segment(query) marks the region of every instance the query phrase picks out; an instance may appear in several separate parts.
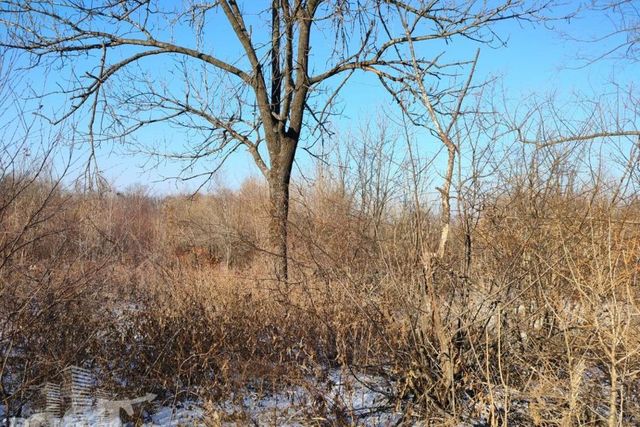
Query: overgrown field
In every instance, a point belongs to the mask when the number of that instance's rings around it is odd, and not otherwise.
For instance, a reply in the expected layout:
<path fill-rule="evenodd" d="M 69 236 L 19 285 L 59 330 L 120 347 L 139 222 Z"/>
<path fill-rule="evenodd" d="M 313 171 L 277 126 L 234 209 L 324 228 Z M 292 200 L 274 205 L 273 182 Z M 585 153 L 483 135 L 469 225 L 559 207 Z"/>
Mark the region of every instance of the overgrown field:
<path fill-rule="evenodd" d="M 103 388 L 126 397 L 152 392 L 166 405 L 198 401 L 206 409 L 203 422 L 235 421 L 250 424 L 250 416 L 239 411 L 220 415 L 219 404 L 243 398 L 246 389 L 262 397 L 299 389 L 309 394 L 302 422 L 307 425 L 358 424 L 362 420 L 318 388 L 333 371 L 348 370 L 385 397 L 378 410 L 401 414 L 400 423 L 516 425 L 632 425 L 640 423 L 640 205 L 637 175 L 579 171 L 574 156 L 551 148 L 509 157 L 510 173 L 482 180 L 460 182 L 456 190 L 455 214 L 444 259 L 428 257 L 436 248 L 440 233 L 436 204 L 410 174 L 411 168 L 385 166 L 384 150 L 360 153 L 354 159 L 370 159 L 343 175 L 340 168 L 319 167 L 312 180 L 295 184 L 290 218 L 291 278 L 287 284 L 274 280 L 269 254 L 265 253 L 268 216 L 265 185 L 249 179 L 237 190 L 220 189 L 196 196 L 151 197 L 140 189 L 123 192 L 82 192 L 66 188 L 39 169 L 5 174 L 0 180 L 0 397 L 7 416 L 22 416 L 34 391 L 32 386 L 57 379 L 63 367 L 78 365 L 96 372 Z"/>

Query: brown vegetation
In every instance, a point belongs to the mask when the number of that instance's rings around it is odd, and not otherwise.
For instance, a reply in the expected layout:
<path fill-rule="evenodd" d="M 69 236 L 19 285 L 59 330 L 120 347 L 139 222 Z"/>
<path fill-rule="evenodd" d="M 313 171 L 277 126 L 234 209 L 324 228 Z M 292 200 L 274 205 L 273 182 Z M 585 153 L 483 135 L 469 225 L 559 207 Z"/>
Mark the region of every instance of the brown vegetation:
<path fill-rule="evenodd" d="M 312 186 L 297 185 L 292 205 L 291 226 L 292 279 L 286 286 L 275 280 L 262 250 L 268 243 L 268 205 L 262 183 L 248 180 L 239 190 L 223 190 L 193 198 L 181 197 L 153 198 L 138 190 L 119 195 L 73 192 L 35 174 L 2 178 L 2 320 L 2 401 L 16 414 L 31 394 L 29 386 L 54 378 L 65 366 L 76 364 L 96 371 L 106 387 L 116 391 L 158 393 L 163 399 L 180 400 L 198 398 L 214 402 L 249 384 L 265 392 L 298 385 L 309 387 L 338 365 L 385 376 L 394 384 L 389 403 L 402 409 L 407 425 L 424 418 L 443 425 L 483 417 L 493 426 L 508 422 L 518 425 L 633 424 L 640 420 L 637 377 L 640 370 L 640 311 L 638 289 L 640 253 L 640 205 L 635 192 L 621 193 L 603 178 L 585 180 L 562 179 L 558 171 L 535 167 L 525 158 L 511 160 L 523 167 L 507 181 L 490 181 L 491 191 L 479 192 L 473 209 L 457 208 L 445 257 L 425 265 L 422 254 L 439 246 L 439 217 L 402 201 L 409 190 L 402 180 L 358 181 L 367 171 L 338 179 L 339 169 L 322 168 Z M 329 405 L 312 409 L 316 420 L 340 420 Z M 566 158 L 562 168 L 569 168 L 575 159 Z M 390 151 L 372 150 L 373 157 Z"/>
<path fill-rule="evenodd" d="M 400 412 L 399 424 L 456 425 L 640 425 L 640 155 L 638 99 L 632 86 L 626 92 L 616 82 L 614 106 L 592 99 L 559 111 L 560 101 L 535 97 L 523 105 L 492 93 L 488 81 L 474 81 L 480 52 L 473 59 L 447 55 L 451 43 L 502 45 L 500 22 L 549 22 L 555 1 L 447 2 L 386 0 L 273 2 L 262 7 L 223 0 L 206 5 L 186 1 L 184 9 L 160 2 L 31 2 L 4 0 L 0 64 L 0 404 L 5 417 L 20 416 L 41 383 L 58 381 L 66 366 L 79 366 L 95 373 L 103 390 L 123 395 L 154 393 L 164 405 L 194 400 L 210 409 L 210 424 L 221 421 L 215 406 L 252 390 L 260 394 L 304 388 L 313 398 L 303 413 L 306 425 L 357 424 L 360 420 L 321 390 L 336 369 L 349 370 L 386 397 L 385 406 L 373 410 Z M 96 164 L 99 148 L 118 141 L 161 162 L 168 159 L 182 164 L 178 179 L 210 179 L 236 150 L 247 149 L 263 180 L 247 179 L 238 190 L 222 188 L 204 194 L 151 196 L 142 186 L 117 193 L 104 185 Z M 400 109 L 402 125 L 379 116 L 376 124 L 339 138 L 332 132 L 339 94 L 356 71 L 376 77 Z M 625 49 L 634 61 L 637 27 L 623 18 L 631 2 L 623 0 L 610 3 L 611 14 L 623 16 L 614 33 L 627 34 L 627 41 L 603 57 Z M 158 125 L 183 129 L 184 141 L 164 147 L 150 144 L 137 131 Z M 68 75 L 51 90 L 18 79 L 25 70 Z M 69 185 L 71 165 L 86 147 L 86 185 Z M 229 51 L 221 58 L 213 33 L 228 32 Z M 87 143 L 80 150 L 68 134 Z M 293 174 L 297 159 L 305 173 Z M 313 155 L 300 159 L 301 148 Z"/>

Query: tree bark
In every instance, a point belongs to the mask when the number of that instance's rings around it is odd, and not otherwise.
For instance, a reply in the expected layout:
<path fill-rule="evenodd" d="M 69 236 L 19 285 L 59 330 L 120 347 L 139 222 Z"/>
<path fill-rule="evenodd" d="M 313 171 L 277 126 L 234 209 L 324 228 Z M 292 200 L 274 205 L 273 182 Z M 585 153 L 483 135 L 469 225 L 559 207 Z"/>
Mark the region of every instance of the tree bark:
<path fill-rule="evenodd" d="M 274 261 L 274 268 L 276 277 L 278 281 L 286 281 L 288 278 L 288 244 L 287 246 L 288 235 L 287 228 L 289 204 L 289 190 L 288 185 L 284 185 L 278 179 L 274 179 L 269 182 L 270 217 L 269 221 L 269 237 L 270 251 Z"/>
<path fill-rule="evenodd" d="M 280 151 L 277 155 L 273 157 L 271 168 L 268 175 L 269 195 L 269 212 L 270 216 L 269 225 L 269 250 L 273 259 L 276 279 L 281 282 L 285 282 L 289 279 L 288 258 L 288 227 L 289 201 L 289 191 L 291 174 L 297 141 L 294 140 L 284 139 L 280 145 Z"/>

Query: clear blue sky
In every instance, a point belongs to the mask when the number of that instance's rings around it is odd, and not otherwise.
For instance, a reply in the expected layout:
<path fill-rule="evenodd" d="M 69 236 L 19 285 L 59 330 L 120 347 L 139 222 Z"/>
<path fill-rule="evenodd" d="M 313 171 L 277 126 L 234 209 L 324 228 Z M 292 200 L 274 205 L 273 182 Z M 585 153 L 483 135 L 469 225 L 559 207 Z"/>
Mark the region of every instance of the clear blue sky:
<path fill-rule="evenodd" d="M 636 75 L 640 75 L 639 65 L 608 61 L 602 61 L 588 67 L 576 69 L 580 63 L 577 59 L 581 51 L 595 49 L 593 45 L 576 43 L 560 36 L 558 30 L 565 31 L 577 37 L 587 38 L 609 28 L 612 24 L 602 16 L 593 14 L 567 22 L 556 22 L 553 29 L 513 22 L 498 25 L 497 30 L 508 42 L 506 47 L 495 49 L 482 45 L 476 76 L 476 82 L 494 76 L 500 77 L 506 93 L 514 105 L 530 94 L 558 93 L 560 98 L 577 91 L 593 98 L 610 90 L 609 81 L 613 79 L 624 84 L 631 82 Z M 132 156 L 117 145 L 102 148 L 98 154 L 99 165 L 109 180 L 121 189 L 136 183 L 147 185 L 156 192 L 161 193 L 192 189 L 194 184 L 182 184 L 171 181 L 162 181 L 163 177 L 176 175 L 179 169 L 173 164 L 164 164 L 144 172 L 141 167 L 148 158 L 141 156 Z M 397 113 L 391 99 L 372 76 L 361 73 L 352 78 L 342 92 L 340 106 L 344 113 L 333 121 L 334 127 L 343 133 L 368 117 L 374 116 L 382 109 L 392 115 Z M 221 174 L 223 181 L 232 186 L 238 185 L 246 176 L 260 174 L 249 156 L 240 150 L 228 160 Z M 139 132 L 137 136 L 140 141 L 175 143 L 185 137 L 184 131 L 166 126 L 157 126 Z M 216 27 L 221 20 L 214 20 L 211 36 L 218 54 L 233 56 L 238 48 L 228 28 Z M 23 82 L 31 84 L 34 88 L 51 87 L 66 72 L 48 74 L 46 83 L 38 70 L 25 75 Z M 470 58 L 477 45 L 470 43 L 452 43 L 446 48 L 449 55 Z M 52 97 L 47 107 L 51 111 L 60 108 L 64 100 L 60 97 Z M 173 36 L 192 44 L 189 33 L 180 30 Z M 166 69 L 170 64 L 161 61 L 152 63 L 158 70 Z M 433 141 L 425 139 L 425 150 L 433 149 Z M 304 165 L 308 160 L 302 151 L 299 162 Z M 85 64 L 81 61 L 74 65 L 80 71 Z M 605 43 L 615 43 L 614 39 Z M 426 49 L 434 47 L 425 45 Z"/>

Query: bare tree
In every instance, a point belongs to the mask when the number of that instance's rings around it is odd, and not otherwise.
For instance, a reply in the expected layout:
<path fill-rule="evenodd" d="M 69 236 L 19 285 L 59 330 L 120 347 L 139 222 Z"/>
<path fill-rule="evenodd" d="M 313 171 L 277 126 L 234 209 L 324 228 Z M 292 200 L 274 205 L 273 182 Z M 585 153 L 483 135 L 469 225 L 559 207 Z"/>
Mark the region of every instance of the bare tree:
<path fill-rule="evenodd" d="M 512 19 L 535 19 L 549 1 L 506 0 L 495 4 L 482 1 L 372 0 L 349 1 L 309 0 L 274 0 L 260 4 L 230 0 L 203 2 L 186 1 L 183 7 L 149 0 L 89 2 L 72 0 L 27 2 L 0 1 L 0 17 L 6 36 L 1 45 L 29 53 L 32 67 L 52 65 L 73 69 L 71 82 L 61 92 L 73 101 L 70 108 L 52 119 L 55 123 L 83 110 L 86 114 L 87 137 L 92 147 L 101 141 L 128 137 L 143 127 L 166 122 L 186 129 L 186 146 L 163 152 L 147 151 L 192 165 L 202 160 L 217 158 L 216 167 L 209 167 L 200 177 L 208 178 L 231 153 L 244 146 L 269 183 L 271 217 L 269 250 L 276 257 L 275 272 L 278 279 L 287 280 L 287 225 L 291 171 L 300 143 L 324 132 L 337 96 L 349 78 L 358 70 L 373 73 L 390 82 L 402 82 L 409 70 L 437 81 L 459 63 L 445 61 L 440 54 L 426 60 L 407 53 L 419 43 L 429 42 L 440 49 L 456 38 L 486 43 L 501 42 L 493 28 L 495 22 Z M 215 32 L 226 31 L 233 37 L 210 42 Z M 151 57 L 171 57 L 174 68 L 166 69 L 167 62 L 152 61 Z M 220 43 L 230 44 L 234 54 L 224 55 Z M 262 24 L 265 31 L 253 31 Z"/>
<path fill-rule="evenodd" d="M 521 105 L 504 118 L 507 133 L 513 133 L 516 140 L 536 150 L 559 145 L 576 144 L 586 145 L 595 142 L 610 142 L 614 140 L 626 141 L 632 145 L 640 136 L 640 124 L 638 120 L 639 104 L 632 88 L 618 88 L 612 105 L 608 104 L 606 95 L 595 99 L 582 99 L 578 96 L 570 102 L 564 101 L 562 106 L 556 95 L 544 99 L 537 97 Z"/>
<path fill-rule="evenodd" d="M 471 61 L 463 60 L 450 66 L 463 69 L 468 65 L 469 71 L 461 84 L 456 85 L 455 81 L 459 72 L 452 74 L 454 81 L 443 88 L 429 84 L 430 75 L 429 70 L 419 66 L 423 59 L 417 50 L 414 42 L 410 36 L 412 29 L 418 26 L 424 17 L 420 15 L 413 16 L 398 8 L 397 10 L 401 24 L 407 36 L 409 66 L 404 70 L 408 73 L 401 79 L 382 80 L 383 85 L 394 98 L 400 107 L 404 116 L 415 126 L 426 130 L 439 141 L 448 156 L 441 184 L 437 189 L 440 194 L 440 236 L 436 251 L 429 250 L 423 245 L 422 263 L 431 264 L 436 260 L 442 260 L 445 255 L 452 219 L 451 194 L 454 177 L 454 169 L 460 149 L 456 140 L 460 138 L 457 120 L 464 114 L 463 104 L 471 86 L 480 52 L 478 49 Z"/>
<path fill-rule="evenodd" d="M 593 33 L 589 36 L 568 34 L 568 38 L 584 43 L 588 45 L 587 53 L 580 55 L 580 59 L 587 65 L 606 59 L 619 60 L 635 63 L 640 59 L 640 8 L 637 2 L 633 0 L 591 0 L 578 15 L 578 17 L 591 17 L 599 21 L 603 24 L 592 29 Z"/>

